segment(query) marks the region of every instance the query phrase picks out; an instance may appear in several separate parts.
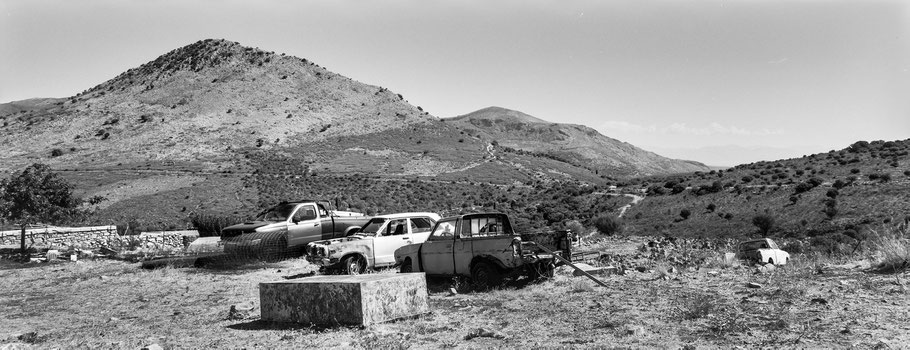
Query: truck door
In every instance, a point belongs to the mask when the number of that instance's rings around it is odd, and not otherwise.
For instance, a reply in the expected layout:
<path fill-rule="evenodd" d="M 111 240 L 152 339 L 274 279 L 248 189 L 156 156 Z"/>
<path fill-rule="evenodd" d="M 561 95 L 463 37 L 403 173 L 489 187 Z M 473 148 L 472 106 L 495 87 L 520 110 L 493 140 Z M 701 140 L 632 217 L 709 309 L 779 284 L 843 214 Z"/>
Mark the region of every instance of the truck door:
<path fill-rule="evenodd" d="M 420 252 L 420 265 L 421 270 L 429 274 L 437 274 L 450 275 L 455 273 L 454 265 L 453 252 L 455 233 L 455 226 L 456 220 L 452 219 L 453 220 L 441 221 L 437 224 L 427 240 L 422 246 Z"/>
<path fill-rule="evenodd" d="M 288 247 L 302 246 L 322 238 L 323 231 L 322 227 L 322 221 L 318 215 L 316 206 L 312 204 L 304 204 L 299 206 L 291 217 L 288 226 Z"/>

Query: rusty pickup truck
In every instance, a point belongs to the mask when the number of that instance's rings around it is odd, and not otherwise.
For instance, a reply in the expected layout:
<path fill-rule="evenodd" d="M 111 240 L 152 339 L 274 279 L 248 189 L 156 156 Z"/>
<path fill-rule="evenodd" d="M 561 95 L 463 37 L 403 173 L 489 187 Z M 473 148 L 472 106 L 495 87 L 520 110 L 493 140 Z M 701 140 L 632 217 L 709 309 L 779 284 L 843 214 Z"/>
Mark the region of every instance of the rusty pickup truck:
<path fill-rule="evenodd" d="M 535 243 L 522 241 L 521 236 L 515 233 L 508 216 L 502 213 L 480 213 L 463 215 L 445 218 L 436 223 L 426 242 L 407 245 L 395 251 L 395 259 L 402 273 L 415 272 L 424 272 L 429 275 L 469 276 L 475 289 L 483 290 L 500 285 L 506 278 L 524 276 L 534 279 L 545 277 L 552 277 L 556 258 L 550 254 L 541 253 Z"/>

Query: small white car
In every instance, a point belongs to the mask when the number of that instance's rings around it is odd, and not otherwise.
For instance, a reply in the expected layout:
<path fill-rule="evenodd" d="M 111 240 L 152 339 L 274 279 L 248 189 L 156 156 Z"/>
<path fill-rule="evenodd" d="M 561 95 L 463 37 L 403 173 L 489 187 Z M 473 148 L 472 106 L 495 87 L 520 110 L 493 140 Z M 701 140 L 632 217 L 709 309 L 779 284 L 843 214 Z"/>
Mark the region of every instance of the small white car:
<path fill-rule="evenodd" d="M 789 262 L 790 255 L 785 251 L 780 249 L 774 241 L 768 238 L 752 240 L 740 243 L 737 255 L 740 259 L 751 261 L 763 264 L 784 265 Z"/>
<path fill-rule="evenodd" d="M 358 232 L 346 237 L 313 242 L 308 244 L 306 250 L 306 258 L 309 262 L 331 271 L 339 271 L 346 274 L 359 274 L 370 268 L 374 269 L 396 265 L 394 253 L 397 249 L 408 244 L 421 243 L 427 240 L 431 230 L 440 217 L 437 213 L 422 212 L 424 213 L 401 213 L 375 216 L 366 223 Z"/>

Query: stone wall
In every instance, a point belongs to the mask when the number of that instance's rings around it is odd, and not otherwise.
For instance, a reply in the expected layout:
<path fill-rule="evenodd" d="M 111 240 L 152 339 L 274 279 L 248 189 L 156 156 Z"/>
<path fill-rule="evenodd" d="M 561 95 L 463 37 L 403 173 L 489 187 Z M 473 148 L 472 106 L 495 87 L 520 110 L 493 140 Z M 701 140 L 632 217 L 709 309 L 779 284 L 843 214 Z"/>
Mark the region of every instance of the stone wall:
<path fill-rule="evenodd" d="M 124 250 L 133 250 L 138 248 L 155 249 L 182 249 L 199 234 L 195 231 L 171 231 L 143 233 L 139 235 L 120 236 L 115 226 L 96 226 L 92 227 L 77 227 L 73 228 L 55 227 L 35 228 L 26 230 L 26 245 L 42 248 L 66 250 L 70 248 L 83 249 L 96 249 L 104 247 L 119 251 Z M 10 231 L 0 231 L 0 245 L 9 246 L 19 246 L 21 230 L 12 230 Z"/>

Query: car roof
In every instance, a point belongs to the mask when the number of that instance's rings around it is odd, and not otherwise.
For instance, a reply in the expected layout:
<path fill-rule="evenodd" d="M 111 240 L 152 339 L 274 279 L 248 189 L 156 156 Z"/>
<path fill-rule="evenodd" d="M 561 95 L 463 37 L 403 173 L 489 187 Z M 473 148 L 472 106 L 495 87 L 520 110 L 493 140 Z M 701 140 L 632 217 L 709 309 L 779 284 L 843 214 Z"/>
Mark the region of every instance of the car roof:
<path fill-rule="evenodd" d="M 399 218 L 422 217 L 428 217 L 436 221 L 440 221 L 440 217 L 438 214 L 430 212 L 409 212 L 405 213 L 397 213 L 376 215 L 371 218 L 397 219 Z"/>

